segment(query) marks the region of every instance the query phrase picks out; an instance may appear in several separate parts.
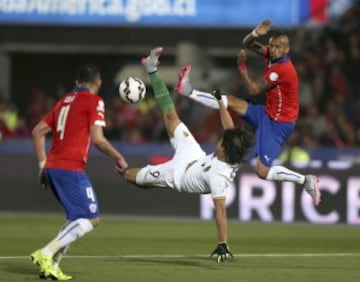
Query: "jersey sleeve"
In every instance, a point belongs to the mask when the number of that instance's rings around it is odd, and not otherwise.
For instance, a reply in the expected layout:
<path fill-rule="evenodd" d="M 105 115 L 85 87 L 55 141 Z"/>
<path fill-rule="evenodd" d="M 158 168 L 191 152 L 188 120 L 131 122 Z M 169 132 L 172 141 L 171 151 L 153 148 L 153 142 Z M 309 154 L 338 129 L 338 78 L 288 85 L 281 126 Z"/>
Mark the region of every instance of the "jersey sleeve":
<path fill-rule="evenodd" d="M 48 126 L 53 127 L 53 126 L 56 121 L 55 118 L 56 120 L 56 114 L 57 110 L 59 107 L 60 102 L 57 102 L 50 112 L 43 118 L 43 120 Z"/>
<path fill-rule="evenodd" d="M 91 103 L 89 114 L 89 120 L 90 126 L 92 125 L 96 125 L 104 127 L 106 126 L 105 119 L 105 104 L 102 98 L 98 96 L 94 96 L 95 100 L 94 98 L 93 103 Z"/>
<path fill-rule="evenodd" d="M 289 80 L 289 71 L 286 64 L 279 64 L 274 66 L 273 66 L 269 71 L 265 77 L 266 80 L 271 84 L 275 86 L 285 82 Z"/>
<path fill-rule="evenodd" d="M 218 175 L 215 177 L 211 177 L 209 184 L 210 185 L 211 195 L 213 199 L 218 198 L 225 198 L 226 196 L 226 188 L 231 184 L 225 178 Z"/>
<path fill-rule="evenodd" d="M 46 115 L 43 119 L 43 120 L 48 126 L 52 127 L 52 125 L 54 121 L 54 114 L 52 110 L 51 112 Z"/>

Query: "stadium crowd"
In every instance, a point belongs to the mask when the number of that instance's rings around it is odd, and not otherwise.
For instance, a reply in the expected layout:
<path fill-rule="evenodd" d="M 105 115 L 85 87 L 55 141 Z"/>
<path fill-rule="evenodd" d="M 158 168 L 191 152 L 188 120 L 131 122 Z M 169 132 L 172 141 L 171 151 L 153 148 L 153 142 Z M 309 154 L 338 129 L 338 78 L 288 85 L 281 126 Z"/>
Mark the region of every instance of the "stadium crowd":
<path fill-rule="evenodd" d="M 340 21 L 330 23 L 323 27 L 301 28 L 297 30 L 293 39 L 291 55 L 300 79 L 299 99 L 301 108 L 296 132 L 301 138 L 301 145 L 306 147 L 329 146 L 343 148 L 360 146 L 360 83 L 358 77 L 360 70 L 360 18 L 358 8 L 344 15 Z M 160 114 L 151 95 L 147 95 L 146 99 L 137 105 L 131 105 L 123 104 L 117 96 L 107 103 L 107 127 L 104 132 L 108 138 L 114 140 L 135 143 L 161 141 L 167 138 Z M 19 109 L 12 102 L 0 97 L 0 131 L 2 138 L 25 138 L 30 136 L 31 129 L 50 109 L 57 97 L 52 97 L 36 89 L 32 94 L 31 102 L 24 109 Z M 221 127 L 219 123 L 216 111 L 207 108 L 191 102 L 187 99 L 174 98 L 180 115 L 185 122 L 190 125 L 192 131 L 200 143 L 210 142 L 216 139 Z M 251 99 L 255 99 L 247 95 L 238 77 L 227 88 L 230 93 Z M 258 76 L 263 69 L 263 65 L 258 65 Z M 232 67 L 236 70 L 236 56 Z M 219 85 L 209 85 L 209 89 Z M 59 91 L 58 96 L 65 92 Z M 249 64 L 256 64 L 250 60 Z"/>

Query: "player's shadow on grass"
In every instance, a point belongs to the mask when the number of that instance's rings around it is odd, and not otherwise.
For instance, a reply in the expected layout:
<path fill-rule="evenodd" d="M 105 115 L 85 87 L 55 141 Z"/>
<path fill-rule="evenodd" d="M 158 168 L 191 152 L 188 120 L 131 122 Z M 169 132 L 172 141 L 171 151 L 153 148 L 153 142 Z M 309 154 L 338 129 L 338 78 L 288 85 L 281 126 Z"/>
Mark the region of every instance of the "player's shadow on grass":
<path fill-rule="evenodd" d="M 329 266 L 325 263 L 326 264 L 318 264 L 308 263 L 308 264 L 296 262 L 268 262 L 264 263 L 263 261 L 261 262 L 255 262 L 251 260 L 244 260 L 242 263 L 242 267 L 248 269 L 254 269 L 254 270 L 258 269 L 267 270 L 265 269 L 272 270 L 281 270 L 285 269 L 289 271 L 294 270 L 294 271 L 299 270 L 301 269 L 305 271 L 310 269 L 317 270 L 325 270 L 325 271 L 329 270 Z M 332 266 L 331 268 L 332 270 L 347 271 L 358 271 L 358 267 L 342 266 L 336 267 Z"/>
<path fill-rule="evenodd" d="M 194 267 L 206 269 L 210 270 L 213 269 L 217 269 L 218 265 L 215 261 L 215 259 L 212 259 L 204 257 L 191 257 L 187 258 L 135 258 L 128 258 L 124 259 L 122 258 L 119 260 L 123 260 L 127 262 L 126 263 L 130 260 L 133 262 L 152 264 L 159 264 L 178 265 Z M 114 261 L 114 258 L 110 260 Z"/>

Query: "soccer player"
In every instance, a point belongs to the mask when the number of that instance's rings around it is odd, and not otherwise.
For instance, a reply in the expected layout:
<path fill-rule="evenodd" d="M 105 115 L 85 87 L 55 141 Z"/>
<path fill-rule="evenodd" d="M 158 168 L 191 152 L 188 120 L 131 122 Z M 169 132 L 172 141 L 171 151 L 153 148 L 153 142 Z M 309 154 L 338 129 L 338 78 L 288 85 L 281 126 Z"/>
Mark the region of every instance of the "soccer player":
<path fill-rule="evenodd" d="M 252 145 L 252 134 L 243 128 L 235 128 L 231 117 L 221 101 L 221 96 L 219 92 L 214 92 L 219 105 L 220 118 L 224 131 L 214 153 L 206 155 L 186 126 L 179 118 L 172 99 L 168 90 L 157 70 L 158 61 L 163 48 L 157 47 L 151 51 L 149 56 L 142 59 L 142 63 L 150 77 L 156 101 L 161 110 L 170 142 L 175 151 L 173 158 L 169 161 L 159 165 L 148 165 L 142 168 L 131 168 L 126 170 L 124 176 L 127 181 L 143 188 L 168 188 L 183 192 L 202 194 L 211 194 L 215 208 L 215 216 L 219 243 L 211 255 L 217 255 L 217 262 L 224 261 L 228 255 L 232 256 L 227 245 L 227 221 L 225 201 L 226 197 L 226 189 L 232 181 L 247 151 Z"/>
<path fill-rule="evenodd" d="M 243 45 L 266 59 L 266 64 L 264 75 L 256 82 L 250 79 L 248 75 L 246 61 L 246 51 L 240 50 L 238 57 L 238 68 L 241 76 L 250 94 L 258 95 L 266 91 L 266 105 L 256 105 L 234 96 L 222 96 L 223 103 L 244 118 L 256 131 L 256 152 L 257 156 L 255 169 L 258 176 L 263 179 L 275 181 L 288 181 L 300 184 L 311 196 L 315 205 L 320 204 L 321 194 L 317 184 L 318 180 L 315 175 L 303 175 L 279 165 L 271 165 L 279 154 L 282 146 L 294 130 L 299 111 L 298 90 L 298 75 L 289 57 L 290 46 L 288 36 L 283 33 L 277 33 L 270 37 L 269 45 L 264 46 L 255 39 L 266 34 L 272 29 L 270 20 L 265 20 L 243 39 Z M 211 93 L 203 92 L 192 88 L 189 78 L 191 66 L 187 65 L 180 72 L 176 88 L 176 92 L 187 96 L 196 101 L 213 108 L 219 108 L 218 104 Z"/>
<path fill-rule="evenodd" d="M 117 171 L 124 171 L 128 166 L 124 158 L 109 142 L 103 135 L 103 128 L 105 124 L 105 107 L 103 99 L 97 95 L 102 83 L 101 76 L 97 68 L 91 64 L 82 66 L 78 71 L 75 88 L 59 100 L 48 115 L 35 126 L 32 132 L 32 136 L 37 159 L 39 164 L 40 183 L 46 189 L 50 189 L 66 213 L 67 224 L 59 231 L 56 237 L 45 246 L 31 254 L 32 261 L 40 267 L 40 278 L 58 280 L 68 280 L 72 277 L 63 273 L 59 266 L 60 261 L 70 244 L 94 229 L 99 223 L 99 213 L 97 197 L 90 181 L 84 171 L 84 167 L 87 161 L 90 141 L 102 152 L 115 160 Z M 45 136 L 52 131 L 52 147 L 46 156 L 45 143 Z"/>

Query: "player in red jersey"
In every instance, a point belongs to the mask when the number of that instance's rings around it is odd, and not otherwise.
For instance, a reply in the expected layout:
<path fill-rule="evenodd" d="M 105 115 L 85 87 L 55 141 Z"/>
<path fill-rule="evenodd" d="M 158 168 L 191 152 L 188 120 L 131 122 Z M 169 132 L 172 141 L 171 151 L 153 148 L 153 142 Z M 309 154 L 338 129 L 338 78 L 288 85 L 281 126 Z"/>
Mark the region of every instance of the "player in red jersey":
<path fill-rule="evenodd" d="M 289 55 L 290 48 L 289 39 L 286 34 L 280 33 L 274 34 L 269 41 L 269 45 L 264 45 L 255 40 L 260 36 L 265 35 L 272 29 L 270 20 L 265 20 L 243 39 L 243 45 L 266 59 L 266 64 L 264 75 L 256 82 L 249 78 L 246 63 L 246 53 L 244 49 L 239 52 L 237 64 L 240 74 L 250 94 L 258 95 L 266 91 L 266 105 L 256 105 L 242 99 L 230 95 L 222 97 L 223 103 L 244 118 L 256 131 L 256 173 L 260 178 L 275 181 L 290 181 L 300 184 L 311 196 L 315 205 L 320 204 L 321 196 L 317 183 L 317 177 L 313 175 L 303 175 L 279 165 L 271 165 L 279 154 L 282 146 L 294 130 L 299 111 L 298 92 L 298 77 Z M 200 91 L 192 88 L 189 78 L 191 66 L 187 65 L 181 71 L 176 88 L 176 92 L 187 96 L 196 101 L 213 108 L 219 108 L 211 93 Z"/>
<path fill-rule="evenodd" d="M 100 73 L 94 65 L 85 65 L 78 70 L 76 87 L 57 102 L 49 114 L 34 127 L 32 135 L 40 170 L 40 181 L 42 186 L 51 190 L 65 211 L 67 220 L 67 224 L 62 228 L 55 238 L 42 248 L 32 253 L 31 258 L 34 263 L 40 266 L 40 278 L 59 280 L 68 280 L 72 277 L 63 273 L 59 267 L 60 260 L 71 243 L 94 229 L 99 223 L 99 212 L 97 198 L 91 183 L 84 171 L 84 167 L 86 163 L 91 142 L 102 152 L 115 160 L 117 171 L 124 172 L 128 166 L 124 158 L 109 142 L 102 133 L 105 125 L 105 108 L 104 101 L 97 95 L 102 83 Z M 45 136 L 52 131 L 52 146 L 47 156 L 45 149 Z"/>

